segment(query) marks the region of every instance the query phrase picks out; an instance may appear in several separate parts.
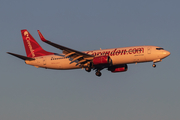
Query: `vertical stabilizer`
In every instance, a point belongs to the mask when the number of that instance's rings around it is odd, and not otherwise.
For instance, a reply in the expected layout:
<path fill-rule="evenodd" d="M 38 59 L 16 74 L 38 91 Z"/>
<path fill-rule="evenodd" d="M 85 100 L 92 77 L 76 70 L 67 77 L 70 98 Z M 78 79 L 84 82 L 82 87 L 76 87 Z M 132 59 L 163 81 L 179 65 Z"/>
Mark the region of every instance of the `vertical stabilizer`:
<path fill-rule="evenodd" d="M 26 52 L 27 57 L 31 57 L 32 58 L 42 56 L 51 55 L 55 53 L 48 52 L 42 49 L 42 48 L 37 42 L 25 28 L 25 30 L 21 30 L 22 37 L 24 44 Z"/>

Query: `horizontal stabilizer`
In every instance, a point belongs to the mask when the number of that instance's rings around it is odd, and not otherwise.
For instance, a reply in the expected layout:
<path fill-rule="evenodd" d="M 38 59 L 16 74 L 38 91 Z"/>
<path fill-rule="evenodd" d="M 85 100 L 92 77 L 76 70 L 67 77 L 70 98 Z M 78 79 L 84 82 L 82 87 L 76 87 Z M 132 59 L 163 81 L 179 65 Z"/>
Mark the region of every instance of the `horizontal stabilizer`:
<path fill-rule="evenodd" d="M 36 59 L 32 58 L 20 55 L 14 53 L 6 52 L 9 54 L 19 58 L 25 60 L 34 60 Z"/>

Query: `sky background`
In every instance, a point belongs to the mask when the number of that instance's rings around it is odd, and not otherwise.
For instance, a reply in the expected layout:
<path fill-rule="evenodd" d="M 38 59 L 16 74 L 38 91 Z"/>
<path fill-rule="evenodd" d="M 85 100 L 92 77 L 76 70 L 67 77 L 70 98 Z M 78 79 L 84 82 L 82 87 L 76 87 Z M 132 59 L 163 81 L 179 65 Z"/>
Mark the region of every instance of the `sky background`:
<path fill-rule="evenodd" d="M 0 120 L 180 120 L 180 79 L 179 75 L 180 62 L 179 64 L 180 57 L 179 53 L 180 39 L 180 0 L 85 0 L 29 0 L 1 0 L 0 3 Z M 152 62 L 146 63 L 132 64 L 128 65 L 128 71 L 123 73 L 112 73 L 106 70 L 102 70 L 102 77 L 96 77 L 94 71 L 89 73 L 82 69 L 65 71 L 61 70 L 52 70 L 37 68 L 27 65 L 21 60 L 5 53 L 12 52 L 23 55 L 26 55 L 20 31 L 22 29 L 27 29 L 31 34 L 44 49 L 52 52 L 61 53 L 61 51 L 40 41 L 37 31 L 39 29 L 47 39 L 59 44 L 81 51 L 110 48 L 133 46 L 140 45 L 154 45 L 162 47 L 171 52 L 171 55 L 158 64 L 156 68 L 152 68 Z"/>

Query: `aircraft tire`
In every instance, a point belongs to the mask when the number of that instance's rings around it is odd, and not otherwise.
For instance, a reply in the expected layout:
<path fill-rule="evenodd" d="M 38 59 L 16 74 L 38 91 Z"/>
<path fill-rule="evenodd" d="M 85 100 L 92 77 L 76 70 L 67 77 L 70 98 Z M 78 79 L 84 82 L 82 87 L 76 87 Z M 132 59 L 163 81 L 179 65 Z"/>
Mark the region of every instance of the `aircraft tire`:
<path fill-rule="evenodd" d="M 97 74 L 95 75 L 99 77 L 103 74 L 102 73 L 98 71 L 94 74 Z"/>
<path fill-rule="evenodd" d="M 84 69 L 88 72 L 91 72 L 91 68 L 88 67 Z"/>
<path fill-rule="evenodd" d="M 151 65 L 155 68 L 156 66 L 156 64 Z"/>

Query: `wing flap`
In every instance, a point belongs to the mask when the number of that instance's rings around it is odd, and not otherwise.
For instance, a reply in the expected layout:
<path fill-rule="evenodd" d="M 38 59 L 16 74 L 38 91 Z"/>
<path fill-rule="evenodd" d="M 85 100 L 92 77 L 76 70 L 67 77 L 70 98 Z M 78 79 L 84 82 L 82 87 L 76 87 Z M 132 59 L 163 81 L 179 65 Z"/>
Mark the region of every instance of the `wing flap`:
<path fill-rule="evenodd" d="M 76 60 L 77 60 L 83 57 L 84 56 L 79 56 L 75 58 L 71 61 L 74 62 Z"/>
<path fill-rule="evenodd" d="M 67 54 L 66 53 L 65 58 L 74 54 L 75 54 L 75 52 L 71 52 Z"/>

